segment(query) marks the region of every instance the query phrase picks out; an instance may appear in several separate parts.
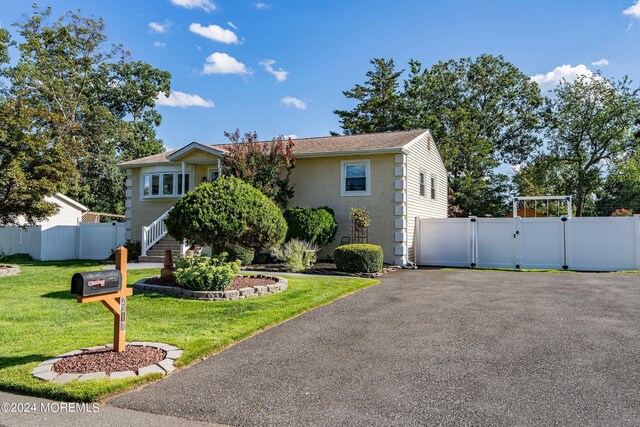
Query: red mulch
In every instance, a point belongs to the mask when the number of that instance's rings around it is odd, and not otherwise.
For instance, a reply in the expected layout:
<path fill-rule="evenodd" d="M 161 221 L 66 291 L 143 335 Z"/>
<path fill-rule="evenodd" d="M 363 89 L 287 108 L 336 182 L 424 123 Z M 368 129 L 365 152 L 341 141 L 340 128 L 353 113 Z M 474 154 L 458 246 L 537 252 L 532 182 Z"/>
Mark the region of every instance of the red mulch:
<path fill-rule="evenodd" d="M 237 276 L 233 278 L 231 286 L 225 290 L 237 290 L 242 288 L 263 285 L 273 284 L 277 282 L 276 280 L 270 278 L 241 276 Z M 167 286 L 180 287 L 177 283 L 173 282 L 162 282 L 160 277 L 152 277 L 145 282 L 148 284 L 160 285 Z"/>
<path fill-rule="evenodd" d="M 82 354 L 66 357 L 53 364 L 53 370 L 58 373 L 72 373 L 81 374 L 95 372 L 104 372 L 108 374 L 112 372 L 127 371 L 134 371 L 140 368 L 160 362 L 165 358 L 166 352 L 156 348 L 144 346 L 132 346 L 128 345 L 122 353 L 118 353 L 109 348 L 105 348 L 94 350 L 84 350 Z"/>

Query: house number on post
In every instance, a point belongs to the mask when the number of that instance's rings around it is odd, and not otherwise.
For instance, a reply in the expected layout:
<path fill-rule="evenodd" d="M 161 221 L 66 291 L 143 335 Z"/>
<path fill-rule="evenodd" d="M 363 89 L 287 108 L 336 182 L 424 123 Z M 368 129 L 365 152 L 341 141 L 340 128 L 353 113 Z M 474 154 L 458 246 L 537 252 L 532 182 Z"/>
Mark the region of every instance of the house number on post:
<path fill-rule="evenodd" d="M 71 293 L 77 295 L 77 302 L 82 303 L 87 303 L 96 301 L 100 301 L 111 311 L 114 316 L 114 338 L 113 347 L 116 352 L 123 352 L 125 348 L 126 316 L 126 297 L 133 294 L 133 290 L 126 287 L 127 279 L 127 249 L 119 246 L 116 250 L 116 271 L 104 271 L 77 273 L 72 277 L 71 289 Z"/>

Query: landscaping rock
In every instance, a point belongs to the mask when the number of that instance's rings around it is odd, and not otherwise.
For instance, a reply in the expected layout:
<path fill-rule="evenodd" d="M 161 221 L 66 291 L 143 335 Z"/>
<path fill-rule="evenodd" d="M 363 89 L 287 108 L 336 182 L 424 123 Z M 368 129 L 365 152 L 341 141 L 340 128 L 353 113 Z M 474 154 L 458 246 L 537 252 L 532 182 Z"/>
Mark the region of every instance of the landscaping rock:
<path fill-rule="evenodd" d="M 45 371 L 47 372 L 36 373 L 32 373 L 32 375 L 36 378 L 46 381 L 50 381 L 54 379 L 58 376 L 58 374 L 52 371 Z"/>
<path fill-rule="evenodd" d="M 141 376 L 152 374 L 156 373 L 164 375 L 166 374 L 166 371 L 156 364 L 152 365 L 151 365 L 138 369 L 138 375 Z"/>
<path fill-rule="evenodd" d="M 173 359 L 173 360 L 177 359 L 182 356 L 183 352 L 182 350 L 175 350 L 168 352 L 166 355 L 166 359 Z"/>
<path fill-rule="evenodd" d="M 176 369 L 174 364 L 174 360 L 170 359 L 166 359 L 156 364 L 159 366 L 168 374 L 172 372 Z"/>
<path fill-rule="evenodd" d="M 134 377 L 137 375 L 134 371 L 121 371 L 119 372 L 112 372 L 109 376 L 109 378 L 114 379 L 121 379 L 125 378 Z"/>
<path fill-rule="evenodd" d="M 85 381 L 89 380 L 102 379 L 106 378 L 106 373 L 104 372 L 95 372 L 93 373 L 88 373 L 81 375 L 78 379 L 78 381 Z"/>
<path fill-rule="evenodd" d="M 55 378 L 52 381 L 52 382 L 61 384 L 70 382 L 79 378 L 81 374 L 77 374 L 65 373 L 59 375 Z"/>

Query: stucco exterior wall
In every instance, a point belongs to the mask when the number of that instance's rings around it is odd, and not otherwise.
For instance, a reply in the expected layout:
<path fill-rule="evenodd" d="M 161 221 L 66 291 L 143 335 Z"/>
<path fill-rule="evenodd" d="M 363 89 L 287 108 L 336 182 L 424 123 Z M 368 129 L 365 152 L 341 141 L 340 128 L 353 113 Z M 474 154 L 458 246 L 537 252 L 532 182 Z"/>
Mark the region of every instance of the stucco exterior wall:
<path fill-rule="evenodd" d="M 407 205 L 407 233 L 408 259 L 415 263 L 415 231 L 416 217 L 431 218 L 447 218 L 448 188 L 447 173 L 435 143 L 430 135 L 426 135 L 409 147 L 407 151 L 406 162 L 407 175 L 406 179 Z M 420 196 L 420 171 L 424 172 L 426 176 L 425 189 L 425 196 Z M 432 175 L 436 181 L 436 198 L 431 200 L 431 179 Z"/>
<path fill-rule="evenodd" d="M 349 219 L 349 212 L 352 207 L 361 207 L 368 210 L 372 221 L 368 234 L 369 242 L 383 247 L 385 263 L 397 263 L 406 258 L 406 227 L 399 228 L 398 218 L 406 218 L 408 211 L 405 193 L 406 181 L 401 190 L 397 186 L 398 180 L 406 180 L 404 163 L 398 163 L 396 154 L 380 154 L 359 156 L 342 156 L 318 158 L 301 158 L 296 160 L 296 165 L 291 175 L 291 180 L 295 193 L 288 206 L 314 207 L 327 206 L 335 211 L 338 228 L 335 240 L 320 252 L 319 258 L 329 258 L 344 236 L 351 237 L 351 223 Z M 170 171 L 181 171 L 180 162 L 173 165 L 127 169 L 127 195 L 125 215 L 127 219 L 127 239 L 141 240 L 141 226 L 147 226 L 173 205 L 178 198 L 163 198 L 141 199 L 141 175 L 151 172 Z M 345 160 L 370 160 L 371 189 L 369 196 L 341 196 L 341 162 Z M 192 174 L 191 187 L 200 183 L 202 179 L 208 176 L 208 167 L 218 165 L 211 155 L 212 163 L 187 165 L 187 172 Z M 400 155 L 405 163 L 408 156 Z"/>
<path fill-rule="evenodd" d="M 323 258 L 331 255 L 343 236 L 351 237 L 351 223 L 349 219 L 349 212 L 352 207 L 363 207 L 369 211 L 372 221 L 368 231 L 369 243 L 378 244 L 384 249 L 384 260 L 388 263 L 394 263 L 394 154 L 385 155 L 354 156 L 296 159 L 296 166 L 292 172 L 291 179 L 295 193 L 288 206 L 313 207 L 328 206 L 335 211 L 338 228 L 335 240 L 322 250 L 318 257 Z M 341 183 L 341 160 L 369 159 L 371 163 L 371 196 L 342 196 L 340 191 Z"/>

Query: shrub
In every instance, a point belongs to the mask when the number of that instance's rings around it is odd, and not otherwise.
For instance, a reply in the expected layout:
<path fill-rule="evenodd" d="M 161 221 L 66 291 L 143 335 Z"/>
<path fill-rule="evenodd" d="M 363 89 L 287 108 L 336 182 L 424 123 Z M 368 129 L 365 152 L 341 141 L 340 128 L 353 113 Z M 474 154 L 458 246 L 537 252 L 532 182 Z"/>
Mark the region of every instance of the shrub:
<path fill-rule="evenodd" d="M 320 247 L 323 247 L 334 239 L 337 231 L 337 225 L 334 212 L 328 207 L 312 208 L 294 207 L 287 209 L 284 213 L 284 217 L 287 223 L 288 227 L 286 238 L 287 241 L 294 239 L 306 241 L 314 244 Z"/>
<path fill-rule="evenodd" d="M 0 254 L 0 262 L 8 262 L 6 263 L 15 262 L 24 262 L 33 261 L 33 258 L 27 253 L 14 253 L 16 254 L 8 255 L 4 255 Z"/>
<path fill-rule="evenodd" d="M 168 233 L 178 241 L 186 240 L 191 244 L 208 245 L 213 249 L 213 253 L 222 253 L 226 244 L 231 243 L 247 248 L 258 250 L 281 243 L 286 236 L 287 226 L 280 210 L 276 204 L 258 190 L 239 179 L 228 176 L 223 176 L 210 183 L 204 183 L 187 193 L 177 201 L 165 220 Z"/>
<path fill-rule="evenodd" d="M 383 251 L 381 247 L 377 245 L 367 244 L 350 244 L 337 247 L 334 252 L 334 260 L 338 269 L 339 270 L 352 273 L 372 273 L 381 271 L 383 264 Z"/>
<path fill-rule="evenodd" d="M 219 257 L 209 257 L 203 256 L 187 258 L 178 258 L 175 263 L 177 268 L 175 272 L 176 283 L 183 288 L 198 291 L 222 291 L 228 288 L 231 284 L 233 279 L 240 271 L 240 261 L 224 262 L 225 253 Z"/>
<path fill-rule="evenodd" d="M 273 250 L 273 254 L 278 260 L 282 261 L 287 271 L 294 272 L 302 271 L 312 267 L 317 259 L 316 253 L 320 249 L 312 243 L 296 239 L 292 239 L 279 248 Z"/>
<path fill-rule="evenodd" d="M 253 260 L 255 255 L 255 251 L 249 248 L 245 248 L 241 246 L 232 244 L 227 244 L 225 247 L 225 251 L 228 255 L 227 259 L 232 260 L 239 260 L 243 266 L 249 265 Z"/>

